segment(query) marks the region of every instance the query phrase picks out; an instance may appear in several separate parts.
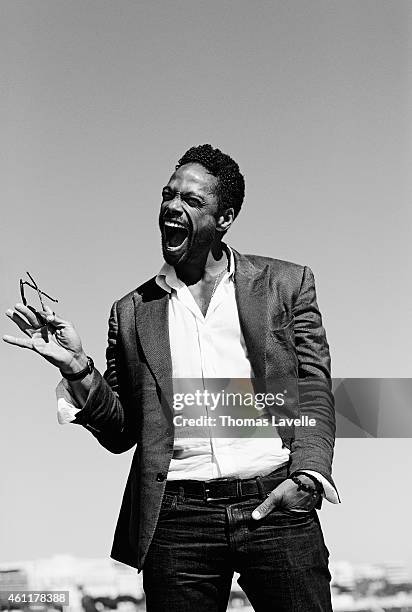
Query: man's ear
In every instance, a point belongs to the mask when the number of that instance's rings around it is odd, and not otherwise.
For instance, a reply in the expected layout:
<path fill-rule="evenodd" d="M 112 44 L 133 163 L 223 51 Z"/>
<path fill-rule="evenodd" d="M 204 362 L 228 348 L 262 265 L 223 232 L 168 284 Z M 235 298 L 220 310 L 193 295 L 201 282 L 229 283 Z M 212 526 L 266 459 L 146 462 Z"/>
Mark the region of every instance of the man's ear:
<path fill-rule="evenodd" d="M 233 208 L 228 208 L 223 211 L 219 216 L 217 220 L 216 227 L 216 231 L 224 233 L 229 229 L 233 222 L 235 217 Z"/>

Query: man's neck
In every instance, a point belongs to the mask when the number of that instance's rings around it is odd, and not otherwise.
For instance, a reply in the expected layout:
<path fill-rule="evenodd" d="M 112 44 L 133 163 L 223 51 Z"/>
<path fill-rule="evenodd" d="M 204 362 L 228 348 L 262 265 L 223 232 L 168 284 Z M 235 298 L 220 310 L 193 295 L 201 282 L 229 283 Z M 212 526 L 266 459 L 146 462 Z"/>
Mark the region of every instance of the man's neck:
<path fill-rule="evenodd" d="M 204 257 L 195 262 L 186 263 L 175 267 L 177 277 L 188 286 L 198 283 L 202 281 L 208 282 L 213 279 L 225 269 L 228 268 L 228 256 L 224 247 L 220 241 L 218 245 L 214 245 Z"/>

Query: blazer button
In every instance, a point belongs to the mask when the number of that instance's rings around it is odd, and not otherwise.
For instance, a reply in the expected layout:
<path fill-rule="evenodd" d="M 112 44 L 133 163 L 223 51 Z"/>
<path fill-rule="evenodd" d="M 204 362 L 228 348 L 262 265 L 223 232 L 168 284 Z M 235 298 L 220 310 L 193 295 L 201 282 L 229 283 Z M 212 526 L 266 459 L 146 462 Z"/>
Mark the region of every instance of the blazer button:
<path fill-rule="evenodd" d="M 162 482 L 166 479 L 166 475 L 163 473 L 158 473 L 156 479 L 158 482 Z"/>

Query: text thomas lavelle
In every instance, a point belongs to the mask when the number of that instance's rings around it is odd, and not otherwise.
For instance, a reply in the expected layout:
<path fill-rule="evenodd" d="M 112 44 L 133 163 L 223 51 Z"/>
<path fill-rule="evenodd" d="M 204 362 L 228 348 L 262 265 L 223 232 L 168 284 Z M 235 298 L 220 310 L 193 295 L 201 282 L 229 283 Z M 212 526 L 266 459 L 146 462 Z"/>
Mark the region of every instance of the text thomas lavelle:
<path fill-rule="evenodd" d="M 265 417 L 257 418 L 250 417 L 244 418 L 238 418 L 227 415 L 220 415 L 214 417 L 203 415 L 196 417 L 184 417 L 182 414 L 173 416 L 174 426 L 187 427 L 214 427 L 219 425 L 225 427 L 277 427 L 281 426 L 312 427 L 316 427 L 316 419 L 303 415 L 297 418 L 279 418 L 273 415 L 269 418 Z"/>

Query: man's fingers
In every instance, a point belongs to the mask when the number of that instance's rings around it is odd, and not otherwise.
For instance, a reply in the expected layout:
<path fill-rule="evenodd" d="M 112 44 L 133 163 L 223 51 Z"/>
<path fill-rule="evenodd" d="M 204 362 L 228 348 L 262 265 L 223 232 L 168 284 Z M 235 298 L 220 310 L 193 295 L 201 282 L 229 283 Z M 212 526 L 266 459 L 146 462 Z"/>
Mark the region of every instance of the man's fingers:
<path fill-rule="evenodd" d="M 24 348 L 34 350 L 32 340 L 28 338 L 21 338 L 15 337 L 8 335 L 3 335 L 3 340 L 7 343 Z"/>
<path fill-rule="evenodd" d="M 14 310 L 21 314 L 26 318 L 29 323 L 33 328 L 37 328 L 41 326 L 34 312 L 27 307 L 20 303 L 19 303 L 15 305 Z"/>
<path fill-rule="evenodd" d="M 28 335 L 30 335 L 27 330 L 32 326 L 18 314 L 11 309 L 6 310 L 6 316 L 7 316 L 16 323 L 21 330 L 22 331 Z"/>
<path fill-rule="evenodd" d="M 273 491 L 269 495 L 252 513 L 252 517 L 255 521 L 263 518 L 273 510 L 278 504 L 280 500 L 279 496 Z"/>
<path fill-rule="evenodd" d="M 49 312 L 43 311 L 48 325 L 50 325 L 55 328 L 60 329 L 68 326 L 69 322 L 59 317 L 55 314 L 51 312 Z"/>

